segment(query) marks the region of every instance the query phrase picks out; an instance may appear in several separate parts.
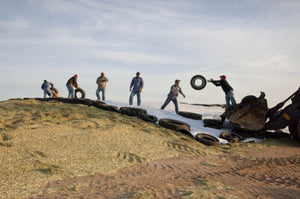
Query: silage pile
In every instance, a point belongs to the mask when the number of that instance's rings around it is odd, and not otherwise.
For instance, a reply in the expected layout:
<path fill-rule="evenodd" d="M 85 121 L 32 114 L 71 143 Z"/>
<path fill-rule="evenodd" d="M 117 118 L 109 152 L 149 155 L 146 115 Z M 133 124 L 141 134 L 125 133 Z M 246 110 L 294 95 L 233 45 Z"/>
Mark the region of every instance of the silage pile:
<path fill-rule="evenodd" d="M 40 189 L 40 186 L 50 181 L 60 179 L 66 176 L 87 176 L 97 173 L 106 174 L 115 172 L 121 168 L 135 164 L 148 162 L 157 159 L 174 157 L 183 154 L 200 154 L 204 155 L 210 151 L 195 140 L 188 138 L 184 135 L 168 130 L 157 125 L 144 122 L 137 118 L 125 116 L 120 114 L 82 105 L 67 104 L 58 102 L 44 102 L 31 99 L 32 100 L 12 100 L 0 102 L 0 157 L 1 161 L 0 172 L 0 193 L 2 198 L 17 198 L 34 193 L 43 194 L 43 191 L 51 191 Z"/>

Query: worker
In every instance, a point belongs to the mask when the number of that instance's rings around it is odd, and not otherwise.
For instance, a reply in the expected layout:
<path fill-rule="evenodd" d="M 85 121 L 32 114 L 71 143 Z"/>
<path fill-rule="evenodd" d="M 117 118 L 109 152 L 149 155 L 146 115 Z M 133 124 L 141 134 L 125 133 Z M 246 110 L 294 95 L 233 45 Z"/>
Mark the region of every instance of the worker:
<path fill-rule="evenodd" d="M 76 73 L 75 75 L 70 78 L 67 82 L 66 84 L 69 94 L 68 93 L 68 98 L 75 98 L 75 91 L 74 87 L 77 88 L 78 88 L 77 80 L 78 76 Z"/>
<path fill-rule="evenodd" d="M 44 80 L 43 85 L 42 83 L 41 88 L 44 92 L 44 100 L 48 94 L 50 98 L 51 97 L 54 95 L 52 95 L 52 91 L 49 89 L 54 86 L 53 83 L 49 82 L 46 80 Z"/>
<path fill-rule="evenodd" d="M 233 89 L 229 84 L 226 79 L 226 77 L 225 75 L 221 75 L 220 78 L 220 80 L 215 80 L 211 79 L 207 81 L 210 82 L 214 84 L 216 86 L 221 86 L 224 92 L 225 92 L 226 108 L 227 109 L 231 107 L 232 105 L 236 105 L 236 103 L 233 92 Z"/>
<path fill-rule="evenodd" d="M 100 92 L 102 92 L 102 101 L 105 101 L 105 94 L 106 86 L 106 82 L 108 82 L 108 78 L 106 78 L 104 72 L 102 72 L 98 78 L 97 77 L 96 83 L 98 86 L 97 90 L 96 91 L 97 100 L 100 101 Z"/>
<path fill-rule="evenodd" d="M 165 107 L 172 101 L 173 102 L 175 106 L 175 111 L 177 115 L 179 112 L 178 107 L 178 103 L 177 99 L 179 92 L 185 99 L 185 96 L 182 91 L 179 85 L 180 84 L 180 80 L 176 79 L 178 80 L 175 80 L 175 84 L 171 86 L 171 88 L 166 100 L 162 106 L 161 108 L 162 110 L 166 108 Z"/>
<path fill-rule="evenodd" d="M 140 106 L 141 104 L 141 98 L 140 94 L 142 91 L 144 84 L 143 80 L 140 76 L 140 72 L 137 72 L 135 77 L 132 80 L 130 86 L 130 91 L 131 93 L 129 99 L 129 104 L 132 105 L 133 103 L 133 98 L 136 94 L 137 96 L 137 105 Z"/>

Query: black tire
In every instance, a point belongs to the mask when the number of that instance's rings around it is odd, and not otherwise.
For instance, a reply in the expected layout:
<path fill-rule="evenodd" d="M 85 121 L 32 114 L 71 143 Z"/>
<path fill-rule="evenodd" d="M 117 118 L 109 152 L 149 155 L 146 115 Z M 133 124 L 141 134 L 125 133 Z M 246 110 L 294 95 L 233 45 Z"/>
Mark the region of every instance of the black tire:
<path fill-rule="evenodd" d="M 205 127 L 213 128 L 217 129 L 221 129 L 222 127 L 223 122 L 221 120 L 211 119 L 205 119 L 203 120 L 204 126 Z"/>
<path fill-rule="evenodd" d="M 190 83 L 193 89 L 197 90 L 201 90 L 202 89 L 206 86 L 207 82 L 205 78 L 206 77 L 204 77 L 201 75 L 196 75 L 192 77 L 190 81 Z M 196 82 L 197 80 L 201 80 L 202 81 L 201 85 L 197 85 Z"/>
<path fill-rule="evenodd" d="M 211 135 L 203 133 L 200 133 L 196 135 L 195 139 L 203 144 L 204 144 L 208 146 L 212 146 L 217 145 L 219 144 L 219 140 L 215 137 Z"/>
<path fill-rule="evenodd" d="M 52 92 L 53 93 L 58 94 L 59 93 L 57 89 L 55 87 L 51 87 L 50 89 Z"/>
<path fill-rule="evenodd" d="M 150 115 L 138 115 L 137 117 L 147 122 L 155 123 L 159 120 L 158 119 L 156 116 Z"/>
<path fill-rule="evenodd" d="M 59 97 L 59 93 L 57 89 L 53 87 L 51 87 L 50 90 L 52 93 L 52 98 L 55 98 Z"/>
<path fill-rule="evenodd" d="M 189 112 L 179 111 L 179 113 L 178 114 L 184 117 L 193 119 L 198 120 L 202 120 L 202 115 L 200 114 Z"/>
<path fill-rule="evenodd" d="M 78 95 L 77 97 L 77 93 L 81 93 L 81 97 L 80 98 L 83 99 L 85 98 L 85 91 L 83 89 L 79 88 L 78 88 L 76 89 L 75 90 L 75 98 L 79 98 Z"/>
<path fill-rule="evenodd" d="M 103 106 L 107 106 L 107 104 L 103 102 L 99 101 L 92 101 L 91 106 L 97 107 L 98 108 L 102 108 Z"/>
<path fill-rule="evenodd" d="M 232 132 L 231 131 L 231 136 L 234 138 L 238 138 L 239 140 L 240 141 L 244 139 L 244 137 L 236 133 Z"/>
<path fill-rule="evenodd" d="M 245 105 L 249 104 L 251 101 L 257 100 L 257 97 L 252 95 L 247 95 L 249 96 L 245 96 L 241 101 L 240 104 Z"/>
<path fill-rule="evenodd" d="M 221 133 L 219 137 L 226 140 L 230 142 L 233 138 L 233 136 L 229 133 L 225 132 L 221 132 Z"/>
<path fill-rule="evenodd" d="M 76 104 L 88 105 L 89 107 L 92 103 L 92 100 L 88 99 L 81 98 L 77 99 L 79 98 L 74 98 L 66 100 L 67 103 Z"/>
<path fill-rule="evenodd" d="M 66 98 L 52 98 L 52 100 L 65 103 L 70 103 L 70 99 Z"/>
<path fill-rule="evenodd" d="M 106 105 L 108 106 L 102 106 L 101 109 L 105 110 L 119 113 L 119 107 L 110 105 Z"/>
<path fill-rule="evenodd" d="M 159 123 L 159 125 L 172 130 L 177 131 L 184 131 L 189 132 L 190 130 L 190 125 L 187 124 L 183 122 L 177 120 L 162 118 L 164 119 L 160 119 L 158 125 Z"/>
<path fill-rule="evenodd" d="M 120 113 L 130 116 L 146 115 L 147 115 L 147 111 L 145 109 L 130 107 L 121 107 L 120 109 Z"/>

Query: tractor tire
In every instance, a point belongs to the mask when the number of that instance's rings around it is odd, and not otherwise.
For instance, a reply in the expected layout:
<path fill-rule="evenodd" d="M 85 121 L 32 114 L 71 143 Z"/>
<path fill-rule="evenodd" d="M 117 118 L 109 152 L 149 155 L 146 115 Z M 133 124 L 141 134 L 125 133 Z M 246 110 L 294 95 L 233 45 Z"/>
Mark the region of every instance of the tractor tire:
<path fill-rule="evenodd" d="M 179 115 L 183 116 L 184 117 L 196 120 L 202 120 L 202 115 L 200 114 L 189 112 L 187 112 L 179 111 Z"/>
<path fill-rule="evenodd" d="M 85 97 L 85 91 L 83 89 L 79 88 L 75 89 L 75 98 L 77 98 L 78 100 L 79 96 L 78 98 L 77 93 L 81 93 L 81 95 L 80 99 L 84 99 Z"/>
<path fill-rule="evenodd" d="M 219 140 L 215 137 L 211 135 L 203 133 L 200 133 L 196 135 L 195 139 L 201 143 L 206 145 L 209 146 L 214 146 L 219 144 Z"/>
<path fill-rule="evenodd" d="M 196 75 L 192 77 L 190 81 L 190 83 L 193 89 L 197 90 L 201 90 L 202 89 L 206 86 L 207 82 L 205 78 L 206 77 L 204 77 L 201 75 Z M 201 80 L 202 81 L 200 85 L 197 85 L 196 82 L 197 80 Z"/>
<path fill-rule="evenodd" d="M 247 95 L 249 96 L 245 96 L 241 101 L 240 104 L 242 105 L 246 105 L 250 103 L 252 101 L 257 100 L 257 97 L 253 95 Z"/>
<path fill-rule="evenodd" d="M 184 131 L 189 132 L 190 130 L 190 125 L 187 124 L 183 122 L 171 119 L 168 119 L 164 118 L 159 120 L 159 125 L 166 128 L 176 131 Z"/>

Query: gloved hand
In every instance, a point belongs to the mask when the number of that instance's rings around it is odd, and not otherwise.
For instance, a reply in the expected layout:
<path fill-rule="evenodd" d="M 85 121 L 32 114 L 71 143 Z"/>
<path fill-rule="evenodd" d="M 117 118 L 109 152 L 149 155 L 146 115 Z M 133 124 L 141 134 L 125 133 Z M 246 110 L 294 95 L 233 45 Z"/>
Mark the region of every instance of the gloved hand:
<path fill-rule="evenodd" d="M 131 87 L 130 89 L 130 93 L 132 91 Z"/>
<path fill-rule="evenodd" d="M 142 89 L 140 89 L 140 94 L 142 91 Z"/>

